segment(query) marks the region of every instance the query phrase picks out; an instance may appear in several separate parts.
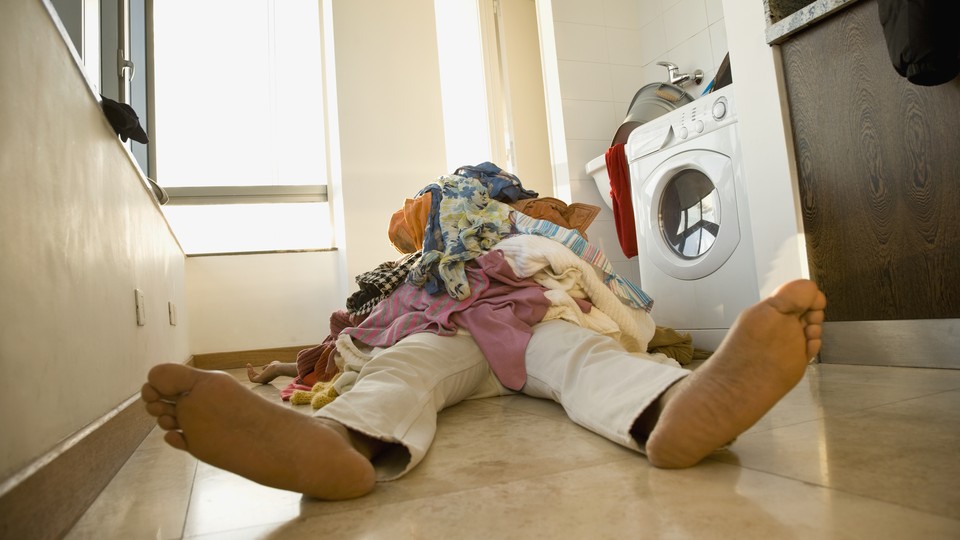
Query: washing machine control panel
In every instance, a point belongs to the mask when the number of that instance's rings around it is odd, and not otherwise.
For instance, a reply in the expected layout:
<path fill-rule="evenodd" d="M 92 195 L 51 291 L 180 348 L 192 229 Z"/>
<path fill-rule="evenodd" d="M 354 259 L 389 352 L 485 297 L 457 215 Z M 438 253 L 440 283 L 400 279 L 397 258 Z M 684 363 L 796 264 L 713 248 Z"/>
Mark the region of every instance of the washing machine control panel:
<path fill-rule="evenodd" d="M 687 140 L 729 124 L 736 121 L 731 96 L 732 88 L 729 87 L 719 91 L 700 98 L 670 113 L 670 123 L 676 137 L 680 140 Z"/>
<path fill-rule="evenodd" d="M 627 145 L 628 160 L 637 159 L 676 144 L 691 140 L 736 122 L 737 117 L 732 84 L 722 89 L 704 96 L 650 121 L 636 128 L 630 135 Z"/>

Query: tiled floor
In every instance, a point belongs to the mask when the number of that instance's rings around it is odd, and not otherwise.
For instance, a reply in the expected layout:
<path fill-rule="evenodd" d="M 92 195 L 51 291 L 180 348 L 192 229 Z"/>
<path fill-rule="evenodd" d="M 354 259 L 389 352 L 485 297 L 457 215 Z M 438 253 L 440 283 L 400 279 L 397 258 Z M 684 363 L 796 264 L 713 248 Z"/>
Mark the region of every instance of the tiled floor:
<path fill-rule="evenodd" d="M 775 408 L 731 447 L 690 470 L 672 471 L 655 470 L 641 457 L 572 424 L 557 405 L 521 396 L 468 401 L 442 413 L 436 443 L 422 465 L 400 481 L 379 484 L 371 495 L 348 502 L 322 502 L 266 487 L 200 463 L 187 454 L 166 447 L 155 429 L 69 534 L 68 538 L 223 538 L 234 539 L 261 538 L 590 538 L 862 538 L 867 539 L 960 538 L 960 371 L 811 364 L 805 379 Z M 271 400 L 288 379 L 254 389 Z"/>

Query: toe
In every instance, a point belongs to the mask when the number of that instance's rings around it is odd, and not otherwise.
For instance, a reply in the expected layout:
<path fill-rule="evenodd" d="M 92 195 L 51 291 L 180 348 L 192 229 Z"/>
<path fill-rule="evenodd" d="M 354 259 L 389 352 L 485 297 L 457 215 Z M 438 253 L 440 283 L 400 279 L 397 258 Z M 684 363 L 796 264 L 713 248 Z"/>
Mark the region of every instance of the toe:
<path fill-rule="evenodd" d="M 175 430 L 179 429 L 179 425 L 176 417 L 167 415 L 163 415 L 158 417 L 157 422 L 158 426 L 165 430 Z"/>
<path fill-rule="evenodd" d="M 148 375 L 148 384 L 153 387 L 156 392 L 163 396 L 176 396 L 182 394 L 191 390 L 196 383 L 197 373 L 193 368 L 177 364 L 161 364 L 152 368 Z"/>
<path fill-rule="evenodd" d="M 825 314 L 823 310 L 812 310 L 804 313 L 803 320 L 808 324 L 820 324 L 824 322 L 825 318 Z"/>
<path fill-rule="evenodd" d="M 168 431 L 164 436 L 164 440 L 171 446 L 177 449 L 182 450 L 187 450 L 187 446 L 186 441 L 182 433 L 178 431 Z"/>
<path fill-rule="evenodd" d="M 148 383 L 145 383 L 141 389 L 141 399 L 148 403 L 159 401 L 161 397 L 159 392 Z"/>
<path fill-rule="evenodd" d="M 780 313 L 801 315 L 813 309 L 822 309 L 821 303 L 825 306 L 825 298 L 813 281 L 801 279 L 789 282 L 782 285 L 774 291 L 769 300 Z"/>
<path fill-rule="evenodd" d="M 162 401 L 154 401 L 147 404 L 146 409 L 151 416 L 158 417 L 165 416 L 176 417 L 176 408 L 173 404 Z"/>
<path fill-rule="evenodd" d="M 818 289 L 817 294 L 810 309 L 822 311 L 826 308 L 827 304 L 827 299 L 824 293 Z"/>

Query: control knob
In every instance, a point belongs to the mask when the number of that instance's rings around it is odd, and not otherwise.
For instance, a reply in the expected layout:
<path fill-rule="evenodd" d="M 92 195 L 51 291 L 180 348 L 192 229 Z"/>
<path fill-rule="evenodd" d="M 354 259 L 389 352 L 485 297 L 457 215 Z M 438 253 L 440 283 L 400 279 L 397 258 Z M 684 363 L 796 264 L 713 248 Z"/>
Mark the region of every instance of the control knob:
<path fill-rule="evenodd" d="M 725 97 L 720 97 L 713 105 L 712 110 L 712 114 L 715 120 L 721 120 L 725 116 L 727 112 L 727 105 Z"/>

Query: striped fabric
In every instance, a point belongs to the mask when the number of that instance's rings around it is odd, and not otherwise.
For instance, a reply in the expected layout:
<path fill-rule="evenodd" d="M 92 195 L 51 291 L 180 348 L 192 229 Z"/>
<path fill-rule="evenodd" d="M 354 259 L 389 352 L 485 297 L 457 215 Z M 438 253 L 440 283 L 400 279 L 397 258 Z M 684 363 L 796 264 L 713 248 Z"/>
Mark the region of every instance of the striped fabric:
<path fill-rule="evenodd" d="M 598 269 L 603 273 L 603 280 L 607 287 L 623 301 L 636 308 L 642 309 L 648 312 L 652 309 L 653 301 L 646 293 L 633 283 L 617 275 L 609 261 L 599 248 L 590 243 L 575 230 L 567 229 L 548 221 L 533 218 L 514 210 L 510 215 L 516 232 L 523 234 L 532 234 L 550 238 L 563 244 L 579 257 Z"/>

